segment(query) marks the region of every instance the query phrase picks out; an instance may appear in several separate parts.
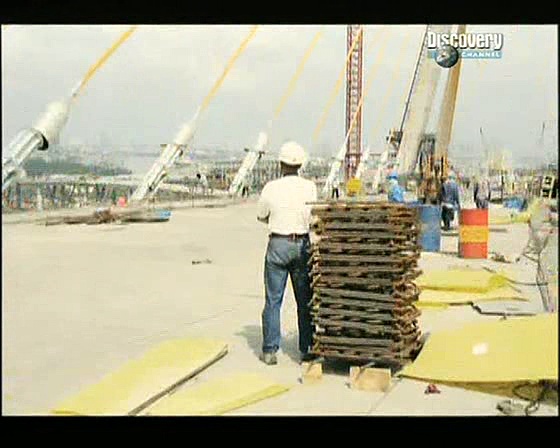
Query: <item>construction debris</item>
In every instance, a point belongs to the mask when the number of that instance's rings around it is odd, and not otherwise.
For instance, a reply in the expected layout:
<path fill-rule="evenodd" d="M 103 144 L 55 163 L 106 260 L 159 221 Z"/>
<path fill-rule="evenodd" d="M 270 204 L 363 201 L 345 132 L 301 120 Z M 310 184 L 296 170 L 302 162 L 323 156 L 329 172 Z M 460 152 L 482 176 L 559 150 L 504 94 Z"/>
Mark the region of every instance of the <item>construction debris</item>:
<path fill-rule="evenodd" d="M 349 379 L 350 377 L 350 386 L 352 389 L 373 392 L 387 392 L 391 386 L 391 370 L 389 369 L 375 368 L 363 366 L 352 366 L 350 369 Z"/>
<path fill-rule="evenodd" d="M 502 254 L 497 252 L 491 252 L 490 254 L 492 260 L 498 262 L 511 264 L 513 262 L 512 261 Z"/>
<path fill-rule="evenodd" d="M 426 388 L 424 392 L 426 394 L 438 394 L 442 392 L 437 388 L 437 386 L 436 385 L 431 383 Z"/>
<path fill-rule="evenodd" d="M 146 209 L 126 209 L 100 208 L 93 212 L 93 214 L 61 217 L 47 217 L 44 225 L 75 224 L 87 224 L 91 225 L 118 222 L 124 223 L 139 222 L 168 222 L 172 213 L 168 210 Z"/>
<path fill-rule="evenodd" d="M 313 245 L 311 276 L 313 280 L 312 318 L 316 329 L 312 352 L 327 358 L 336 358 L 393 365 L 403 365 L 410 361 L 421 347 L 420 336 L 417 319 L 420 313 L 413 303 L 418 300 L 419 290 L 413 281 L 421 272 L 416 268 L 421 249 L 417 242 L 419 232 L 417 210 L 400 204 L 360 202 L 316 204 L 311 212 L 316 219 L 313 227 L 320 240 Z"/>

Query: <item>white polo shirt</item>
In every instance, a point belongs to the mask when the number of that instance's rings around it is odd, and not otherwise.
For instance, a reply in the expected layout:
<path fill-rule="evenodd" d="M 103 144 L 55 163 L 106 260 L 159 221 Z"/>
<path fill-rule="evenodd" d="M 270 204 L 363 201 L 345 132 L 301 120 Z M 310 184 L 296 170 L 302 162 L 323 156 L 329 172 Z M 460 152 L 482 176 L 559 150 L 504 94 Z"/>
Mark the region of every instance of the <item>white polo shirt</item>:
<path fill-rule="evenodd" d="M 311 221 L 311 205 L 306 205 L 306 202 L 310 202 L 317 201 L 317 189 L 314 182 L 300 177 L 296 175 L 290 175 L 268 182 L 263 189 L 258 204 L 257 218 L 264 219 L 268 218 L 268 227 L 269 233 L 276 233 L 286 235 L 295 233 L 300 234 L 309 233 Z"/>

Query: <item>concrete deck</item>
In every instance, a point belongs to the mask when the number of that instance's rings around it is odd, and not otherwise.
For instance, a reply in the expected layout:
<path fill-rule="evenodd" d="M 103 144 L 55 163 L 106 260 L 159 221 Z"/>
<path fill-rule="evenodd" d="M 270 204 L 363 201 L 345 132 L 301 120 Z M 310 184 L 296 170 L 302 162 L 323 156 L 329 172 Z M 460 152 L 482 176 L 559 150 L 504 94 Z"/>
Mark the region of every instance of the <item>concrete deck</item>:
<path fill-rule="evenodd" d="M 260 315 L 263 304 L 263 262 L 267 238 L 266 228 L 256 221 L 254 201 L 214 209 L 196 208 L 175 210 L 169 223 L 154 223 L 60 226 L 46 227 L 35 223 L 3 224 L 2 375 L 2 406 L 4 414 L 44 414 L 65 397 L 73 395 L 161 341 L 183 337 L 217 337 L 229 343 L 229 354 L 190 382 L 187 386 L 240 371 L 261 372 L 293 388 L 288 393 L 233 411 L 230 415 L 497 415 L 496 405 L 503 397 L 443 386 L 439 395 L 424 395 L 425 382 L 397 378 L 388 393 L 371 393 L 352 390 L 347 386 L 348 365 L 332 365 L 317 385 L 299 385 L 300 367 L 298 363 L 295 302 L 291 289 L 287 290 L 282 315 L 283 341 L 278 366 L 266 366 L 257 359 L 261 342 Z M 510 267 L 520 281 L 534 282 L 535 265 L 524 259 L 514 266 L 483 260 L 463 260 L 456 257 L 457 236 L 445 236 L 442 254 L 423 253 L 420 263 L 423 269 L 468 266 Z M 479 315 L 468 307 L 454 307 L 445 311 L 424 311 L 419 323 L 424 332 L 457 327 L 469 321 L 498 318 Z M 525 224 L 507 225 L 507 233 L 491 233 L 491 249 L 508 256 L 518 255 L 527 241 L 528 231 Z M 538 288 L 531 286 L 520 286 L 531 300 L 519 308 L 541 312 L 542 306 Z M 542 405 L 535 415 L 558 415 L 558 408 Z M 212 263 L 193 265 L 192 260 L 212 259 Z"/>

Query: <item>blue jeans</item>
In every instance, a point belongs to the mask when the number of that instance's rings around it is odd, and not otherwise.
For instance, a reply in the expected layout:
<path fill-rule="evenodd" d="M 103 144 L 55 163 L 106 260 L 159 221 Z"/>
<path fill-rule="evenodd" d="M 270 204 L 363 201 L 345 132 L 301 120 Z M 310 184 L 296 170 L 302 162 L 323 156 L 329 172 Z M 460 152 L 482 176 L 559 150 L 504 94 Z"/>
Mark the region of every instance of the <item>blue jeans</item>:
<path fill-rule="evenodd" d="M 276 237 L 271 237 L 267 247 L 264 276 L 265 286 L 265 304 L 262 314 L 263 342 L 263 352 L 273 353 L 279 350 L 281 335 L 280 312 L 288 275 L 290 275 L 292 285 L 297 305 L 299 342 L 299 350 L 304 354 L 308 352 L 312 343 L 312 328 L 309 302 L 312 297 L 311 280 L 309 276 L 310 269 L 307 264 L 310 257 L 310 242 L 308 237 L 292 240 Z"/>

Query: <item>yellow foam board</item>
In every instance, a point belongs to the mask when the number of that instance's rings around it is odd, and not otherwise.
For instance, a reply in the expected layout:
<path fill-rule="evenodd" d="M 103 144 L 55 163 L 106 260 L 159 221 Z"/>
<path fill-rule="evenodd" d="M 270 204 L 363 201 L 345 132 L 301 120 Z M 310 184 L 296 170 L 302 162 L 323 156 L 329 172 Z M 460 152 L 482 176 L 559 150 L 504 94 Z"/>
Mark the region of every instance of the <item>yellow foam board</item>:
<path fill-rule="evenodd" d="M 528 299 L 510 286 L 502 286 L 504 287 L 494 289 L 484 292 L 445 291 L 439 290 L 423 289 L 420 294 L 418 302 L 416 302 L 416 306 L 420 307 L 429 306 L 436 306 L 440 304 L 457 304 L 471 302 L 489 301 L 512 300 L 527 301 Z"/>
<path fill-rule="evenodd" d="M 505 276 L 483 270 L 461 269 L 449 269 L 447 270 L 438 270 L 426 271 L 416 279 L 416 284 L 423 290 L 428 289 L 437 290 L 472 292 L 486 292 L 507 285 L 508 281 Z"/>
<path fill-rule="evenodd" d="M 54 408 L 51 412 L 60 415 L 127 415 L 136 409 L 160 394 L 165 393 L 182 381 L 191 377 L 222 357 L 227 353 L 227 345 L 220 341 L 204 339 L 181 339 L 167 341 L 157 346 L 138 359 L 131 360 L 115 372 L 109 374 L 96 384 L 92 385 L 76 395 L 65 400 Z"/>
<path fill-rule="evenodd" d="M 239 373 L 232 376 L 207 382 L 195 387 L 187 387 L 163 398 L 159 401 L 146 409 L 143 415 L 163 416 L 182 415 L 218 415 L 279 394 L 288 391 L 289 387 L 277 384 L 262 375 L 251 373 Z"/>
<path fill-rule="evenodd" d="M 441 383 L 452 387 L 458 387 L 472 391 L 512 398 L 513 399 L 518 399 L 522 397 L 529 400 L 536 400 L 542 391 L 542 386 L 537 382 L 518 381 L 514 382 L 486 383 L 445 382 Z M 543 397 L 543 402 L 547 403 L 556 394 L 548 394 Z M 553 403 L 558 404 L 557 396 Z"/>
<path fill-rule="evenodd" d="M 434 333 L 430 337 L 414 362 L 404 368 L 400 375 L 437 382 L 494 383 L 547 380 L 558 381 L 558 314 L 542 314 L 537 316 L 488 321 L 467 325 L 459 329 Z"/>
<path fill-rule="evenodd" d="M 449 304 L 442 302 L 426 302 L 418 301 L 414 303 L 415 307 L 421 310 L 428 311 L 444 311 L 448 309 L 449 308 Z"/>

